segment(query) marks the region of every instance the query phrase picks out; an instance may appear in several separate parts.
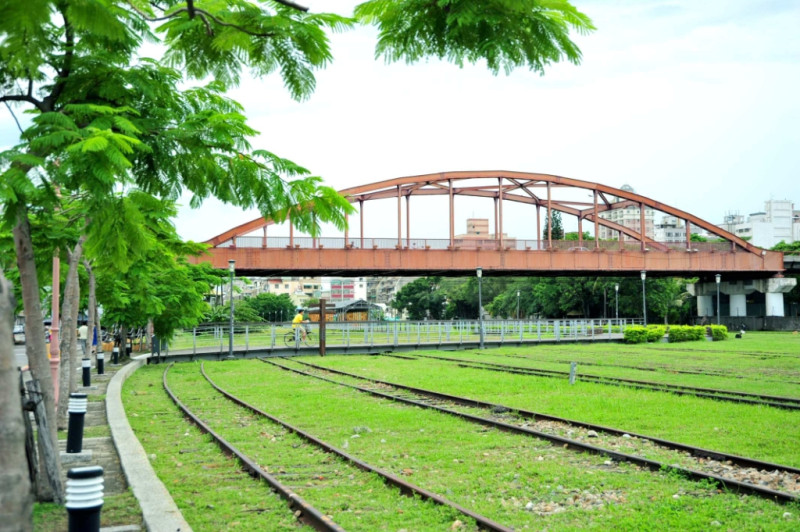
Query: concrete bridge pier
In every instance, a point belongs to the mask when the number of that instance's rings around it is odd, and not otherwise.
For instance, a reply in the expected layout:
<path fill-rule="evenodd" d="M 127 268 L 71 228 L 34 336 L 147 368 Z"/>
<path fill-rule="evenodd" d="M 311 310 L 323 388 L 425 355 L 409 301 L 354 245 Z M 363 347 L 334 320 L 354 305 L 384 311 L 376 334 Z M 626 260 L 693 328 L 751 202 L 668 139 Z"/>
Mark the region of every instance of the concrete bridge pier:
<path fill-rule="evenodd" d="M 785 317 L 784 304 L 784 293 L 788 293 L 797 285 L 797 278 L 789 278 L 779 277 L 758 281 L 762 286 L 762 290 L 765 294 L 766 316 Z"/>
<path fill-rule="evenodd" d="M 697 315 L 700 317 L 712 317 L 714 314 L 714 310 L 713 299 L 711 295 L 697 295 Z M 695 285 L 688 285 L 691 286 L 697 286 Z"/>
<path fill-rule="evenodd" d="M 784 294 L 792 290 L 798 282 L 793 278 L 774 277 L 775 278 L 744 281 L 724 282 L 720 283 L 720 294 L 725 294 L 729 296 L 729 310 L 728 315 L 732 317 L 747 317 L 746 301 L 747 295 L 756 292 L 765 293 L 766 316 L 784 317 Z M 701 317 L 711 317 L 716 315 L 716 305 L 714 299 L 717 293 L 717 287 L 715 282 L 687 284 L 687 291 L 697 297 L 697 315 Z"/>

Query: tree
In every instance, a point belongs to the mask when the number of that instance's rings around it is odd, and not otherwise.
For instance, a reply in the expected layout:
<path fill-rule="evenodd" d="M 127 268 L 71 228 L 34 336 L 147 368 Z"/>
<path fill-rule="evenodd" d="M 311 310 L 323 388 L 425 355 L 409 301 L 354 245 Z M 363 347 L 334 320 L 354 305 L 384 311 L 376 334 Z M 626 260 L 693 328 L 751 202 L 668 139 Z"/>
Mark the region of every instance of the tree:
<path fill-rule="evenodd" d="M 432 319 L 439 319 L 443 318 L 446 302 L 445 294 L 438 288 L 442 278 L 436 277 L 428 277 L 418 279 L 406 285 L 396 294 L 391 306 L 399 311 L 407 313 L 409 318 L 413 320 Z"/>
<path fill-rule="evenodd" d="M 552 225 L 552 232 L 549 231 L 549 220 L 546 216 L 542 236 L 542 240 L 547 241 L 550 237 L 554 240 L 560 240 L 564 239 L 564 233 L 560 211 L 553 210 L 551 211 Z"/>
<path fill-rule="evenodd" d="M 351 205 L 306 170 L 265 150 L 252 150 L 248 139 L 257 133 L 246 125 L 241 106 L 225 97 L 225 91 L 238 83 L 243 67 L 260 76 L 279 70 L 287 90 L 298 100 L 309 97 L 315 86 L 313 71 L 332 60 L 325 31 L 340 31 L 352 25 L 355 20 L 337 15 L 308 13 L 290 0 L 260 4 L 237 0 L 219 3 L 110 1 L 102 5 L 71 0 L 13 0 L 4 10 L 0 23 L 0 102 L 26 106 L 33 114 L 33 124 L 22 133 L 22 143 L 0 155 L 0 197 L 7 208 L 1 214 L 13 233 L 29 340 L 27 350 L 33 374 L 41 381 L 49 418 L 54 418 L 53 389 L 46 361 L 35 252 L 30 220 L 31 210 L 51 211 L 61 202 L 56 191 L 82 196 L 88 213 L 106 213 L 113 209 L 117 192 L 133 187 L 158 198 L 174 199 L 184 191 L 192 192 L 191 206 L 199 206 L 209 195 L 242 207 L 258 207 L 263 215 L 316 235 L 322 221 L 343 227 Z M 535 71 L 564 58 L 577 64 L 581 53 L 569 38 L 569 31 L 591 32 L 591 22 L 564 0 L 539 2 L 449 0 L 428 5 L 418 0 L 395 2 L 373 0 L 360 5 L 356 14 L 360 22 L 379 26 L 378 52 L 390 60 L 416 61 L 432 54 L 459 63 L 484 59 L 493 71 L 526 65 Z M 136 56 L 143 41 L 159 43 L 164 49 L 163 61 Z M 86 226 L 88 247 L 92 231 L 103 232 L 95 218 Z M 205 86 L 185 88 L 186 81 L 211 78 Z M 106 241 L 110 254 L 120 251 L 118 241 Z"/>
<path fill-rule="evenodd" d="M 0 513 L 3 517 L 0 529 L 28 531 L 32 530 L 32 503 L 30 495 L 30 481 L 25 450 L 23 416 L 21 408 L 20 381 L 13 349 L 12 327 L 16 305 L 13 290 L 0 269 L 0 421 L 0 484 L 3 488 L 0 497 Z"/>
<path fill-rule="evenodd" d="M 282 294 L 278 295 L 270 293 L 262 293 L 252 298 L 246 298 L 251 307 L 255 310 L 260 318 L 266 321 L 276 321 L 280 320 L 280 316 L 292 316 L 297 306 L 292 301 L 288 294 Z"/>

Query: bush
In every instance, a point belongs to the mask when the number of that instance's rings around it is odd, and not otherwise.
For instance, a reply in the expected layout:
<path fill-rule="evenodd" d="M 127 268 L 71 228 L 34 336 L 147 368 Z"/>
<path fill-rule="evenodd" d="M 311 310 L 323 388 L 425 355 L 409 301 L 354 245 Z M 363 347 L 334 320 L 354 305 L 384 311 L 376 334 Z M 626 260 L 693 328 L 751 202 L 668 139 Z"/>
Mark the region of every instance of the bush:
<path fill-rule="evenodd" d="M 623 336 L 625 342 L 633 344 L 638 343 L 643 343 L 647 342 L 648 336 L 648 331 L 642 326 L 630 326 L 625 328 Z"/>
<path fill-rule="evenodd" d="M 728 331 L 726 326 L 718 325 L 711 325 L 711 334 L 714 341 L 722 341 L 728 339 Z"/>
<path fill-rule="evenodd" d="M 673 343 L 676 342 L 695 341 L 702 340 L 705 335 L 705 327 L 699 326 L 671 326 L 669 330 L 669 342 Z"/>
<path fill-rule="evenodd" d="M 666 327 L 664 326 L 649 325 L 647 329 L 647 342 L 659 342 L 664 336 L 666 332 Z"/>

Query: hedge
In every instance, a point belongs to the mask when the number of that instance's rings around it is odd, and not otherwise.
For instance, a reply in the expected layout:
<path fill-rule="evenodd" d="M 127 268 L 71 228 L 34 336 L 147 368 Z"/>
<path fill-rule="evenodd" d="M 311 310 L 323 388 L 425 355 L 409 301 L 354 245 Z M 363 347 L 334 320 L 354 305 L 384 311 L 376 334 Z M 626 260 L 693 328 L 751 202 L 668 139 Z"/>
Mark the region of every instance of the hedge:
<path fill-rule="evenodd" d="M 671 326 L 669 330 L 669 342 L 673 343 L 676 342 L 695 341 L 702 340 L 705 336 L 705 327 L 701 326 Z"/>
<path fill-rule="evenodd" d="M 720 325 L 713 325 L 709 328 L 711 328 L 711 334 L 714 341 L 722 341 L 728 339 L 728 331 L 726 326 Z"/>

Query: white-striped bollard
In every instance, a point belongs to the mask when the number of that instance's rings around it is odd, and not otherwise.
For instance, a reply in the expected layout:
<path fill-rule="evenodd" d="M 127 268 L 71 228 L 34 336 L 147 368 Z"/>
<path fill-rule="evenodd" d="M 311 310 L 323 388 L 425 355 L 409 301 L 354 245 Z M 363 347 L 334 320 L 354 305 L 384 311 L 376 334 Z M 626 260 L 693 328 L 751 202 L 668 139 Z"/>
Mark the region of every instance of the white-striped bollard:
<path fill-rule="evenodd" d="M 91 384 L 91 376 L 90 372 L 91 368 L 91 358 L 82 358 L 82 382 L 84 387 L 89 387 Z"/>
<path fill-rule="evenodd" d="M 103 491 L 104 487 L 103 468 L 99 466 L 90 466 L 70 469 L 67 473 L 66 492 L 66 508 L 69 515 L 68 532 L 98 532 L 100 528 L 100 514 L 103 503 Z"/>
<path fill-rule="evenodd" d="M 97 363 L 97 374 L 99 375 L 103 375 L 104 373 L 104 352 L 100 351 L 98 351 L 96 355 Z"/>
<path fill-rule="evenodd" d="M 69 415 L 68 430 L 66 449 L 66 453 L 80 453 L 82 449 L 82 444 L 84 421 L 88 402 L 86 394 L 80 393 L 70 393 L 68 408 Z"/>
<path fill-rule="evenodd" d="M 112 360 L 113 364 L 117 365 L 119 362 L 119 348 L 117 347 L 113 347 L 112 354 Z"/>

